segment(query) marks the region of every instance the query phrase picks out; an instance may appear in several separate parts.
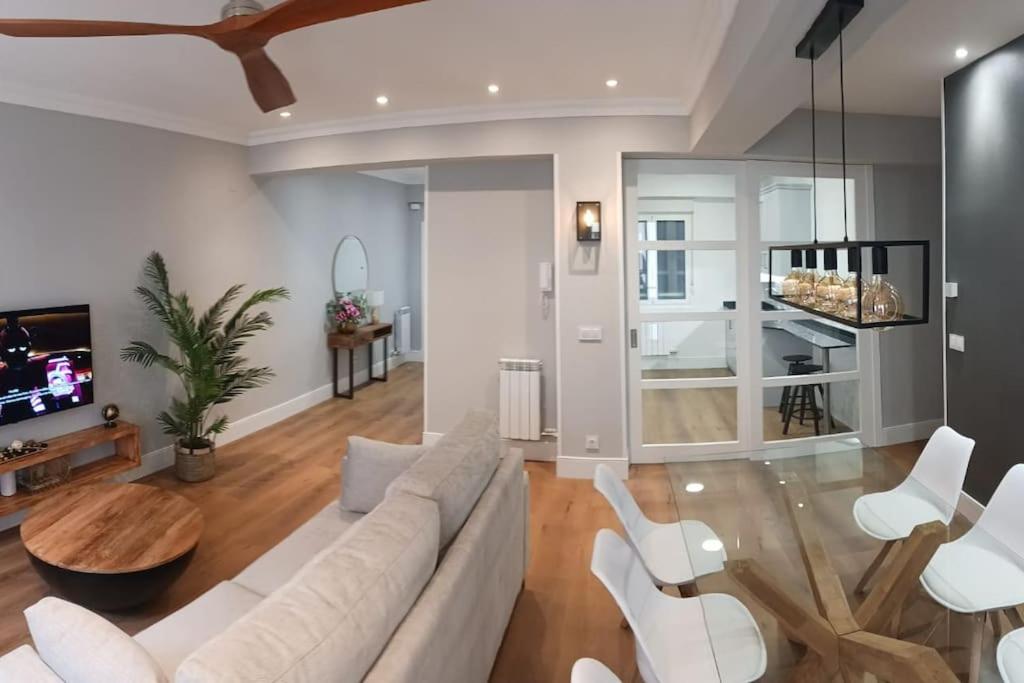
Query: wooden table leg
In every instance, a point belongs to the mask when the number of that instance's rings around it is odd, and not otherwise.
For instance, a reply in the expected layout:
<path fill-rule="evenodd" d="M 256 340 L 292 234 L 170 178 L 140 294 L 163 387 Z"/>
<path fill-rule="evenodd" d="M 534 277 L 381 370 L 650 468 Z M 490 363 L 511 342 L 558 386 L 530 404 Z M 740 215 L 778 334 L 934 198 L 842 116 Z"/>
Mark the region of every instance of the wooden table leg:
<path fill-rule="evenodd" d="M 885 560 L 895 545 L 897 541 L 886 541 L 881 550 L 869 566 L 860 580 L 855 589 L 855 593 L 859 595 L 865 593 L 868 584 Z"/>
<path fill-rule="evenodd" d="M 980 679 L 980 674 L 983 640 L 987 614 L 983 612 L 972 615 L 972 633 L 970 651 L 969 683 L 977 683 Z"/>

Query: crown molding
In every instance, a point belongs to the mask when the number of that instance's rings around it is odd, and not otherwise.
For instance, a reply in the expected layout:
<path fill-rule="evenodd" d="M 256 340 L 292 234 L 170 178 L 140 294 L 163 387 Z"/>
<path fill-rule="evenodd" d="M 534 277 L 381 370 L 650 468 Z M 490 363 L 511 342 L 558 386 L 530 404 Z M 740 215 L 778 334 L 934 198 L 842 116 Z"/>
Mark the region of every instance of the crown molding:
<path fill-rule="evenodd" d="M 674 98 L 621 98 L 617 99 L 571 100 L 501 106 L 487 105 L 400 112 L 342 119 L 312 124 L 290 125 L 255 131 L 248 136 L 248 146 L 254 146 L 341 134 L 389 130 L 406 128 L 510 120 L 608 116 L 686 116 L 687 112 L 681 101 Z"/>
<path fill-rule="evenodd" d="M 246 134 L 228 130 L 201 120 L 175 116 L 156 110 L 101 99 L 37 88 L 6 82 L 0 82 L 0 102 L 143 126 L 241 145 L 247 145 Z"/>

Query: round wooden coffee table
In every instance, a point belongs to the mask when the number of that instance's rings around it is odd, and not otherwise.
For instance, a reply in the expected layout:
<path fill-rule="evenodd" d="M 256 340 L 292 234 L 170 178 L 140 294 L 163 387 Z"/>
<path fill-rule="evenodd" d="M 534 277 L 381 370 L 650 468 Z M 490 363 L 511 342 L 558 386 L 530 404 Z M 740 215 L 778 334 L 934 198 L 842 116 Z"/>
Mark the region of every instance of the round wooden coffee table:
<path fill-rule="evenodd" d="M 182 573 L 192 558 L 203 528 L 202 515 L 196 506 L 180 495 L 155 487 L 137 484 L 107 483 L 72 487 L 53 495 L 33 508 L 21 525 L 21 538 L 35 568 L 49 585 L 72 602 L 96 609 L 111 611 L 127 609 L 151 600 L 169 587 Z"/>

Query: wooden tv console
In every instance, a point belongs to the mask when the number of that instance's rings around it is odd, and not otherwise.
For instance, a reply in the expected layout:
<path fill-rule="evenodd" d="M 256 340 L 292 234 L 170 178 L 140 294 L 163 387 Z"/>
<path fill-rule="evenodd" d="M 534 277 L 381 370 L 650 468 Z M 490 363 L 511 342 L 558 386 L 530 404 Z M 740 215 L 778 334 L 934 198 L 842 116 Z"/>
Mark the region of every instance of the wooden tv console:
<path fill-rule="evenodd" d="M 0 462 L 0 474 L 19 470 L 70 455 L 88 449 L 110 443 L 114 445 L 114 453 L 91 462 L 72 467 L 69 481 L 34 494 L 20 489 L 14 496 L 0 497 L 0 516 L 7 515 L 35 504 L 56 492 L 78 484 L 97 482 L 137 467 L 141 464 L 140 431 L 138 425 L 119 420 L 113 427 L 97 426 L 50 439 L 46 451 L 8 461 Z"/>

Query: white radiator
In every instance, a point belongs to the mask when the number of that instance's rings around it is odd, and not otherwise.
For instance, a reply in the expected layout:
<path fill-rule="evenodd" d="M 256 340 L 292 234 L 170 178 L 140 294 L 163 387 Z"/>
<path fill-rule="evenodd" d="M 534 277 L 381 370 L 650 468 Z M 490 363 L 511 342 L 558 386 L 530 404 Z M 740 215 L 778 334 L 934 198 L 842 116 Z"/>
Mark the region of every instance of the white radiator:
<path fill-rule="evenodd" d="M 395 317 L 394 326 L 397 333 L 397 338 L 395 347 L 398 354 L 405 355 L 409 354 L 411 350 L 411 307 L 407 306 L 403 306 L 395 312 Z"/>
<path fill-rule="evenodd" d="M 499 359 L 500 384 L 499 421 L 500 435 L 503 438 L 538 441 L 541 436 L 541 413 L 540 415 L 542 361 L 525 359 Z"/>

